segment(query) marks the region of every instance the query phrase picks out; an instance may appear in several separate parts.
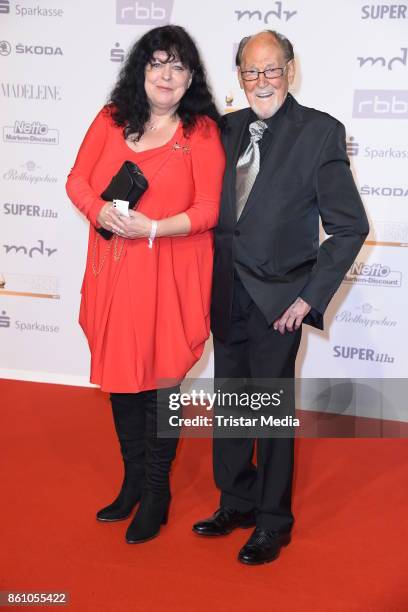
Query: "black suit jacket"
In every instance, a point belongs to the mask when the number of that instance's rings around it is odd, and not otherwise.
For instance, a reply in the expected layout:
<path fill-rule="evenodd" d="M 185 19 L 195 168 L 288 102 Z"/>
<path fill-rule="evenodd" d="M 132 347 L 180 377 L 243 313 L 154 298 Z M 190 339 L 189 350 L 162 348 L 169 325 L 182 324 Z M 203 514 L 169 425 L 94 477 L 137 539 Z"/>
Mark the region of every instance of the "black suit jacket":
<path fill-rule="evenodd" d="M 224 179 L 219 221 L 215 231 L 215 250 L 211 318 L 213 335 L 224 340 L 229 331 L 235 268 L 247 291 L 270 325 L 299 295 L 313 307 L 312 313 L 303 321 L 323 329 L 323 313 L 361 247 L 369 230 L 366 214 L 350 170 L 346 147 L 344 126 L 328 114 L 299 105 L 292 96 L 287 107 L 264 160 L 240 219 L 236 220 L 236 166 L 243 138 L 248 128 L 249 108 L 226 115 L 222 138 L 226 153 L 227 163 Z M 319 216 L 328 238 L 319 245 Z"/>

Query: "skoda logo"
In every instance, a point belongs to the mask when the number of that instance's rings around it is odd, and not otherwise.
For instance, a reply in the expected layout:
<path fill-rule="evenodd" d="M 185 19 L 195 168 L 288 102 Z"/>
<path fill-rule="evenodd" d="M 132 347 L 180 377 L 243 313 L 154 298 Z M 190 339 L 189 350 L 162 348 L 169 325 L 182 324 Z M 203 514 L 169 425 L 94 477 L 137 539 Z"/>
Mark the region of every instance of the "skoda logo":
<path fill-rule="evenodd" d="M 11 46 L 8 42 L 3 40 L 4 41 L 0 41 L 0 55 L 4 56 L 8 56 L 11 52 Z"/>

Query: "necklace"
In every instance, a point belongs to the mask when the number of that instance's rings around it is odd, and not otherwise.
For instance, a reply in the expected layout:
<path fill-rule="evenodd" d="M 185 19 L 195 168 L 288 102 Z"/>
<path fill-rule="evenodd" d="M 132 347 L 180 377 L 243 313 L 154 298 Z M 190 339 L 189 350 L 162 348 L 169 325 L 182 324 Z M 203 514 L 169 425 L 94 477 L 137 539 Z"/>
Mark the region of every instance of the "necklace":
<path fill-rule="evenodd" d="M 169 124 L 173 123 L 178 119 L 173 115 L 168 119 L 162 122 L 159 121 L 155 123 L 153 121 L 149 120 L 146 122 L 145 126 L 148 131 L 154 131 L 166 125 L 166 123 L 170 123 Z"/>

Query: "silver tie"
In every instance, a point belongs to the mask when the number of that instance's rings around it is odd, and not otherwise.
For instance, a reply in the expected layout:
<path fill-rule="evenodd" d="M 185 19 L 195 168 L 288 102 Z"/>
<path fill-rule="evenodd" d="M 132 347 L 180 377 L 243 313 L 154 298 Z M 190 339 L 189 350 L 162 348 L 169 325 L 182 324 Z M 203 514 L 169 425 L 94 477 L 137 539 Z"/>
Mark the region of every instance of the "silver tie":
<path fill-rule="evenodd" d="M 262 138 L 264 132 L 268 125 L 262 120 L 253 121 L 249 126 L 250 138 L 250 142 L 248 146 L 237 162 L 236 173 L 236 198 L 237 220 L 238 220 L 245 206 L 260 168 L 260 153 L 258 141 Z"/>

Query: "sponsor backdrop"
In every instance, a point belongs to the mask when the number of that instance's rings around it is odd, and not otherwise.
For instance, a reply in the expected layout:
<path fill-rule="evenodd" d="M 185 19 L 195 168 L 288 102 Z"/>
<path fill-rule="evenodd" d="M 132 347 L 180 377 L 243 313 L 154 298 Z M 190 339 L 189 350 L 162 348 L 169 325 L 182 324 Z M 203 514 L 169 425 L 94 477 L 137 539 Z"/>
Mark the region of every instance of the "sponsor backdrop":
<path fill-rule="evenodd" d="M 65 180 L 87 127 L 107 98 L 130 44 L 150 27 L 171 23 L 183 25 L 193 34 L 202 52 L 220 109 L 233 110 L 247 105 L 235 77 L 234 56 L 240 37 L 267 28 L 279 30 L 294 42 L 298 71 L 293 93 L 301 103 L 329 112 L 346 124 L 351 165 L 370 218 L 371 234 L 326 314 L 326 332 L 305 329 L 297 373 L 305 377 L 361 377 L 382 378 L 406 376 L 405 341 L 407 337 L 408 267 L 408 179 L 406 170 L 408 155 L 408 3 L 358 1 L 242 0 L 193 4 L 187 0 L 90 0 L 83 2 L 68 0 L 0 0 L 1 128 L 0 211 L 0 374 L 6 377 L 73 384 L 88 384 L 89 349 L 77 323 L 81 282 L 85 260 L 87 225 L 65 195 Z M 212 375 L 212 350 L 209 342 L 204 357 L 191 374 L 204 377 Z"/>

